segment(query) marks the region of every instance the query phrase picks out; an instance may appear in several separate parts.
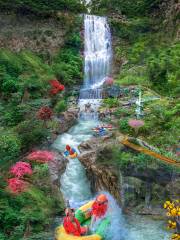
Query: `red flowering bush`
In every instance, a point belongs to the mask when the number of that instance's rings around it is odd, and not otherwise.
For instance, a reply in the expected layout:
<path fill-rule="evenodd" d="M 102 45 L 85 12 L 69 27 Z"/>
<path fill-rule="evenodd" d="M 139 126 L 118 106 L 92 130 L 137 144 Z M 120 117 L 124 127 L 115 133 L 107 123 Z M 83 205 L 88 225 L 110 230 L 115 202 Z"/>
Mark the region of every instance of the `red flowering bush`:
<path fill-rule="evenodd" d="M 49 82 L 51 86 L 50 94 L 51 93 L 53 95 L 55 95 L 61 91 L 63 91 L 65 88 L 63 84 L 62 86 L 61 82 L 60 84 L 58 80 L 50 80 Z"/>
<path fill-rule="evenodd" d="M 51 118 L 53 114 L 52 110 L 48 107 L 46 106 L 42 107 L 41 107 L 38 112 L 37 115 L 38 118 L 45 121 L 51 119 Z"/>
<path fill-rule="evenodd" d="M 11 167 L 10 172 L 12 174 L 16 176 L 14 177 L 20 178 L 24 176 L 25 175 L 32 175 L 33 172 L 30 164 L 25 162 L 20 161 L 18 162 L 14 165 Z"/>
<path fill-rule="evenodd" d="M 12 179 L 8 179 L 8 188 L 12 193 L 17 194 L 24 192 L 27 188 L 28 187 L 28 183 L 23 180 L 22 180 L 18 178 L 10 178 Z"/>
<path fill-rule="evenodd" d="M 28 160 L 37 162 L 42 163 L 46 163 L 53 160 L 55 156 L 54 153 L 53 153 L 49 151 L 45 151 L 39 150 L 40 151 L 35 151 L 29 154 L 27 157 Z"/>

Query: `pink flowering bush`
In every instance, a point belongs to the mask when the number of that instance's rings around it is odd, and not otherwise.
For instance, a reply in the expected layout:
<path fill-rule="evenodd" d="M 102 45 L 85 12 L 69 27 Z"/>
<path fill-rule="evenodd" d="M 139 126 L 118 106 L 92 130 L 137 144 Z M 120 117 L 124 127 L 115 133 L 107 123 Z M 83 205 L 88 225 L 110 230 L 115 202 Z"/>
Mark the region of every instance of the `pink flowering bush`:
<path fill-rule="evenodd" d="M 53 160 L 55 156 L 53 155 L 55 154 L 49 151 L 37 150 L 39 151 L 34 151 L 27 156 L 27 158 L 28 160 L 37 162 L 42 163 L 46 163 Z"/>
<path fill-rule="evenodd" d="M 105 81 L 105 84 L 110 86 L 113 85 L 114 81 L 113 78 L 109 77 L 107 77 Z"/>
<path fill-rule="evenodd" d="M 27 188 L 28 187 L 28 183 L 23 180 L 20 179 L 15 177 L 16 178 L 12 178 L 7 180 L 8 182 L 8 191 L 9 189 L 12 193 L 17 194 L 24 192 Z"/>
<path fill-rule="evenodd" d="M 33 172 L 30 164 L 25 162 L 20 161 L 18 162 L 14 165 L 11 167 L 10 172 L 12 174 L 16 177 L 19 178 L 23 177 L 25 175 L 32 175 Z"/>
<path fill-rule="evenodd" d="M 144 121 L 140 120 L 133 119 L 129 120 L 128 125 L 129 123 L 129 127 L 130 126 L 133 128 L 139 128 L 143 126 L 144 125 Z"/>
<path fill-rule="evenodd" d="M 138 134 L 138 131 L 140 127 L 144 126 L 144 121 L 143 120 L 131 119 L 128 121 L 129 126 L 133 128 L 134 130 L 135 128 L 135 133 Z"/>

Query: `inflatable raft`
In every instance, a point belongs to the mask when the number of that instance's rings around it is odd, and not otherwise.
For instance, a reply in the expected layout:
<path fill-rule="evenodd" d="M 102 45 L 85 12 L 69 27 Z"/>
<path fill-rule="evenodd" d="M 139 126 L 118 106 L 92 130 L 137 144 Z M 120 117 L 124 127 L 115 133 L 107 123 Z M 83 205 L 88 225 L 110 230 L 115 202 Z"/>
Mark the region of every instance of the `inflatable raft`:
<path fill-rule="evenodd" d="M 73 148 L 72 147 L 71 151 L 66 150 L 64 153 L 65 158 L 66 157 L 69 157 L 73 159 L 77 157 L 78 154 L 77 153 L 75 149 Z"/>
<path fill-rule="evenodd" d="M 109 220 L 107 216 L 105 219 L 104 217 L 98 226 L 97 229 L 95 233 L 90 235 L 82 236 L 79 237 L 68 234 L 66 232 L 63 226 L 64 225 L 62 225 L 56 229 L 55 238 L 57 240 L 103 240 L 104 238 L 107 227 L 109 224 Z M 75 217 L 78 219 L 82 226 L 85 225 L 89 225 L 90 223 L 90 218 L 88 212 L 88 210 L 90 210 L 94 201 L 91 201 L 89 202 L 78 209 L 75 213 Z"/>
<path fill-rule="evenodd" d="M 92 131 L 97 132 L 101 129 L 106 129 L 110 131 L 117 129 L 111 126 L 113 125 L 104 125 L 103 123 L 103 125 L 95 127 L 96 128 L 92 128 Z"/>

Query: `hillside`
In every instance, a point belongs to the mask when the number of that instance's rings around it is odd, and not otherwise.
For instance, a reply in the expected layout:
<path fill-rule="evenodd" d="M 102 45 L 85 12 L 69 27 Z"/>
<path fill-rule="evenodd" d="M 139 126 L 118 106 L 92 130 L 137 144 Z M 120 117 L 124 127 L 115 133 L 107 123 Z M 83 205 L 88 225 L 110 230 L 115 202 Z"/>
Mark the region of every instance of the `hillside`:
<path fill-rule="evenodd" d="M 47 158 L 41 162 L 32 162 L 26 157 L 38 149 L 50 151 L 50 145 L 57 136 L 75 123 L 77 117 L 73 115 L 74 107 L 77 116 L 77 97 L 79 86 L 83 84 L 83 63 L 84 39 L 83 14 L 88 12 L 87 7 L 91 9 L 91 14 L 102 16 L 107 16 L 112 35 L 113 58 L 112 71 L 113 85 L 117 88 L 122 90 L 122 94 L 118 96 L 109 95 L 103 102 L 99 112 L 112 111 L 112 116 L 101 120 L 116 127 L 116 133 L 111 138 L 124 134 L 135 139 L 140 139 L 159 151 L 163 155 L 179 161 L 180 111 L 180 72 L 179 68 L 180 58 L 180 41 L 179 21 L 180 7 L 177 0 L 136 0 L 93 0 L 86 6 L 85 1 L 75 0 L 21 0 L 0 0 L 0 114 L 0 240 L 45 240 L 52 239 L 52 227 L 55 217 L 63 216 L 64 206 L 64 200 L 59 188 L 59 183 L 53 186 Z M 146 201 L 151 201 L 154 207 L 162 205 L 165 200 L 177 200 L 179 192 L 179 169 L 160 162 L 155 159 L 136 152 L 115 144 L 104 149 L 97 153 L 97 166 L 120 171 L 125 180 L 135 189 L 135 193 L 128 192 L 124 198 L 127 209 L 144 207 Z M 138 98 L 140 90 L 143 98 L 155 99 L 143 103 L 143 126 L 136 131 L 129 124 L 129 120 L 136 118 L 136 105 L 130 103 Z M 12 168 L 18 162 L 25 162 L 30 164 L 29 175 L 24 174 L 22 179 L 13 174 Z M 10 187 L 10 179 L 15 179 L 16 188 L 20 187 L 19 191 Z M 152 186 L 148 185 L 148 179 L 152 179 Z M 168 182 L 171 175 L 175 176 L 170 183 Z M 66 115 L 70 116 L 70 120 L 66 122 Z M 57 151 L 58 158 L 62 159 L 61 154 Z M 64 128 L 62 121 L 69 125 Z M 23 186 L 28 188 L 25 192 Z M 62 173 L 58 173 L 60 178 Z"/>

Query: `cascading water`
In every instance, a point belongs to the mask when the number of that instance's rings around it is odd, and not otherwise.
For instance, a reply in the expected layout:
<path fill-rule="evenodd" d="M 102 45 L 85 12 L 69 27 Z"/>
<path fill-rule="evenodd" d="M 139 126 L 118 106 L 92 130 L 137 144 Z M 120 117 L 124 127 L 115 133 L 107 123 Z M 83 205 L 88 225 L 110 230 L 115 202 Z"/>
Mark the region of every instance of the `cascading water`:
<path fill-rule="evenodd" d="M 101 103 L 101 86 L 110 72 L 111 60 L 111 36 L 106 17 L 101 17 L 89 15 L 85 15 L 84 19 L 85 35 L 85 47 L 84 56 L 85 60 L 84 67 L 84 83 L 80 91 L 79 107 L 80 111 L 79 120 L 77 125 L 70 129 L 68 132 L 61 135 L 57 138 L 52 147 L 63 152 L 67 144 L 77 149 L 80 143 L 89 139 L 92 137 L 92 133 L 91 129 L 99 124 L 98 119 L 97 111 Z M 133 222 L 131 218 L 130 223 L 125 222 L 121 210 L 118 206 L 115 201 L 109 193 L 105 193 L 108 197 L 109 203 L 108 215 L 109 215 L 111 223 L 105 240 L 122 240 L 126 239 L 133 240 L 142 240 L 146 239 L 151 240 L 168 239 L 167 233 L 165 236 L 163 231 L 158 231 L 152 223 L 145 220 L 141 222 L 138 220 Z M 67 165 L 65 173 L 61 176 L 61 190 L 64 196 L 64 198 L 69 200 L 71 206 L 76 208 L 80 206 L 85 202 L 92 198 L 89 181 L 86 176 L 85 170 L 77 158 L 75 159 L 70 159 Z M 154 231 L 153 239 L 151 236 L 146 236 L 147 231 L 150 235 Z M 146 225 L 146 230 L 143 232 L 143 224 Z M 128 235 L 126 230 L 126 229 L 128 229 Z M 86 107 L 88 103 L 89 107 Z"/>
<path fill-rule="evenodd" d="M 84 56 L 85 60 L 84 67 L 84 74 L 85 74 L 83 87 L 82 90 L 96 89 L 97 87 L 101 86 L 110 71 L 112 50 L 111 49 L 111 36 L 109 27 L 106 18 L 92 15 L 85 15 L 84 21 L 85 31 L 84 35 L 85 41 L 85 47 Z"/>
<path fill-rule="evenodd" d="M 111 43 L 111 36 L 109 27 L 107 22 L 107 18 L 91 15 L 85 15 L 84 20 L 84 37 L 85 41 L 84 60 L 84 82 L 80 92 L 79 107 L 80 105 L 80 117 L 85 120 L 90 119 L 98 119 L 97 110 L 100 104 L 102 96 L 101 95 L 101 87 L 106 78 L 110 72 L 112 52 Z M 90 108 L 85 110 L 87 104 L 89 104 Z"/>
<path fill-rule="evenodd" d="M 84 67 L 84 83 L 80 93 L 79 105 L 80 111 L 80 116 L 78 124 L 74 127 L 70 129 L 67 133 L 63 134 L 57 138 L 53 145 L 53 147 L 61 151 L 64 150 L 66 145 L 68 144 L 73 147 L 77 148 L 80 143 L 89 139 L 92 135 L 91 129 L 98 124 L 98 119 L 97 110 L 99 106 L 101 101 L 100 96 L 101 98 L 100 92 L 98 89 L 102 84 L 106 77 L 109 73 L 110 69 L 111 53 L 111 44 L 110 31 L 105 17 L 98 17 L 89 15 L 85 15 L 84 19 L 85 37 L 85 45 L 84 56 L 85 60 Z M 71 206 L 76 207 L 81 205 L 83 201 L 85 201 L 91 198 L 91 194 L 90 187 L 89 183 L 86 177 L 85 170 L 77 158 L 69 161 L 65 172 L 61 178 L 61 189 L 64 197 L 70 201 Z M 89 93 L 93 91 L 95 94 L 90 97 Z M 87 104 L 89 104 L 89 109 L 85 110 Z"/>

